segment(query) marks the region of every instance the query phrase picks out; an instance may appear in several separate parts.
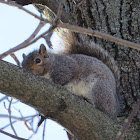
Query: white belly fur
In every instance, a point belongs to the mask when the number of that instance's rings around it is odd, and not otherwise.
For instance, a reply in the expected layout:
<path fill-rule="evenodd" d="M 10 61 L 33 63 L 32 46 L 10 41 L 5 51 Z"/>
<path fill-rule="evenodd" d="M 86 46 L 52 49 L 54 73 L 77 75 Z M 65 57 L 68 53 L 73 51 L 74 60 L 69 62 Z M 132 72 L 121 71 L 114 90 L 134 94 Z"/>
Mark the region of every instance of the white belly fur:
<path fill-rule="evenodd" d="M 83 79 L 79 81 L 74 80 L 69 83 L 68 84 L 63 87 L 65 87 L 70 91 L 75 94 L 79 96 L 82 96 L 86 98 L 91 99 L 91 96 L 93 87 L 96 83 L 97 79 L 93 79 L 93 77 L 91 76 L 89 76 L 85 79 Z"/>
<path fill-rule="evenodd" d="M 95 76 L 91 75 L 89 76 L 85 79 L 79 80 L 79 81 L 76 79 L 73 80 L 64 86 L 66 88 L 71 92 L 75 94 L 75 95 L 82 96 L 86 98 L 91 99 L 91 93 L 94 85 L 96 84 L 97 78 L 92 78 Z M 46 77 L 44 78 L 51 80 L 50 75 L 49 73 L 46 74 L 42 77 Z"/>
<path fill-rule="evenodd" d="M 47 78 L 45 79 L 50 79 L 50 74 L 48 73 L 43 76 L 41 76 Z"/>

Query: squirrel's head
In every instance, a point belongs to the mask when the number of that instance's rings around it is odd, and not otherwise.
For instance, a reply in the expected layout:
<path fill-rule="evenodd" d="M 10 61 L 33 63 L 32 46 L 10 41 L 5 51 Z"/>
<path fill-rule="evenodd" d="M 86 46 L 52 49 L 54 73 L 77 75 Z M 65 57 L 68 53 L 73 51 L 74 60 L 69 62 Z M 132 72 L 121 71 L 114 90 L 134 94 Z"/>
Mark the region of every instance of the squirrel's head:
<path fill-rule="evenodd" d="M 43 75 L 45 66 L 45 58 L 49 57 L 48 56 L 46 48 L 43 43 L 42 45 L 41 43 L 39 51 L 34 51 L 30 53 L 26 56 L 25 54 L 22 55 L 23 57 L 22 67 L 27 69 L 33 72 L 34 74 Z"/>

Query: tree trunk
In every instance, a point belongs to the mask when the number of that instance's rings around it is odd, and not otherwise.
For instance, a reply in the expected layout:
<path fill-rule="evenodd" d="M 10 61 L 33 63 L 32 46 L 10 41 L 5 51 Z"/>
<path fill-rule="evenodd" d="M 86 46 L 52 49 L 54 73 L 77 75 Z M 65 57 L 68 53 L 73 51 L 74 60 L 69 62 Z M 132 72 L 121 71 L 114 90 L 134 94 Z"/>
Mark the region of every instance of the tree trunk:
<path fill-rule="evenodd" d="M 80 6 L 74 4 L 73 0 L 67 0 L 64 6 L 64 12 L 63 10 L 62 20 L 64 22 L 68 22 L 74 25 L 77 25 L 83 27 L 89 28 L 121 38 L 127 40 L 137 43 L 140 43 L 140 31 L 139 33 L 140 25 L 140 11 L 139 13 L 140 5 L 140 1 L 138 0 L 132 1 L 134 0 L 118 0 L 114 1 L 112 0 L 108 1 L 104 0 L 84 0 Z M 120 88 L 118 93 L 121 97 L 123 103 L 122 108 L 122 115 L 128 115 L 140 97 L 140 51 L 128 48 L 127 46 L 123 47 L 116 44 L 103 39 L 99 39 L 95 37 L 87 36 L 85 40 L 93 40 L 102 46 L 107 49 L 117 62 L 121 72 Z M 43 9 L 41 5 L 34 5 L 40 12 L 44 13 L 45 16 L 51 20 L 56 16 L 50 14 L 50 10 L 46 9 Z M 58 0 L 52 0 L 56 5 L 52 7 L 58 7 Z M 136 117 L 140 119 L 140 110 Z M 80 39 L 80 35 L 77 33 L 77 39 Z M 41 4 L 44 4 L 43 0 Z M 67 16 L 63 16 L 67 14 Z M 48 4 L 44 3 L 49 6 Z"/>
<path fill-rule="evenodd" d="M 140 32 L 139 34 L 140 26 L 140 11 L 139 13 L 140 5 L 140 0 L 115 0 L 117 1 L 112 0 L 108 1 L 104 0 L 84 0 L 80 5 L 76 5 L 73 0 L 67 0 L 64 6 L 63 10 L 62 21 L 67 22 L 74 25 L 78 25 L 82 27 L 91 28 L 98 31 L 112 35 L 117 37 L 137 43 L 140 43 Z M 70 114 L 69 113 L 70 111 L 65 112 L 65 109 L 58 113 L 54 107 L 55 111 L 50 109 L 47 111 L 42 108 L 50 105 L 46 104 L 42 107 L 40 104 L 30 103 L 30 99 L 27 103 L 24 99 L 22 100 L 16 95 L 11 95 L 11 91 L 7 91 L 0 86 L 0 90 L 1 90 L 7 94 L 16 97 L 20 100 L 34 107 L 44 115 L 46 115 L 55 120 L 65 127 L 69 129 L 79 140 L 86 139 L 90 140 L 99 139 L 111 140 L 115 138 L 119 125 L 114 124 L 112 120 L 102 114 L 98 116 L 98 112 L 96 109 L 94 110 L 88 107 L 87 103 L 84 103 L 81 114 L 77 116 L 74 113 L 78 112 L 74 108 L 78 109 L 77 101 L 73 101 L 72 99 L 77 99 L 77 97 L 68 97 L 72 100 L 69 100 L 67 97 L 68 103 L 67 105 L 68 107 L 70 102 L 74 103 L 73 114 Z M 140 97 L 140 53 L 139 51 L 115 44 L 106 40 L 95 38 L 97 37 L 86 36 L 85 40 L 92 40 L 104 47 L 108 50 L 118 63 L 121 73 L 120 86 L 118 94 L 121 98 L 122 104 L 121 108 L 122 112 L 118 118 L 119 122 L 123 122 L 125 117 L 129 115 L 137 101 Z M 39 11 L 43 13 L 51 20 L 53 20 L 55 16 L 48 8 L 49 8 L 56 14 L 60 0 L 27 0 L 23 1 L 17 0 L 16 1 L 23 5 L 28 4 L 34 3 L 43 5 L 36 5 L 35 6 Z M 140 139 L 140 108 L 132 123 L 128 132 L 125 136 L 125 140 L 129 140 L 131 139 L 136 140 Z M 36 96 L 36 100 L 41 100 L 44 98 L 37 97 Z M 80 39 L 81 35 L 77 34 L 77 39 Z M 75 124 L 71 124 L 70 120 L 75 121 Z M 64 103 L 64 102 L 60 100 L 60 105 Z M 83 120 L 84 124 L 80 125 L 80 124 Z M 75 116 L 75 119 L 73 120 L 73 115 Z M 85 123 L 84 119 L 89 121 L 86 122 Z M 94 122 L 96 121 L 99 119 L 99 122 Z M 47 8 L 44 6 L 45 5 L 49 7 Z M 54 103 L 54 99 L 52 99 L 53 103 Z M 54 104 L 56 108 L 57 104 Z M 92 128 L 90 124 L 90 123 L 92 123 Z M 68 94 L 70 96 L 74 95 Z M 88 114 L 86 117 L 86 112 Z M 100 121 L 100 119 L 105 121 Z M 85 128 L 82 126 L 85 125 Z M 88 115 L 92 115 L 89 117 Z M 91 113 L 88 112 L 91 111 Z"/>

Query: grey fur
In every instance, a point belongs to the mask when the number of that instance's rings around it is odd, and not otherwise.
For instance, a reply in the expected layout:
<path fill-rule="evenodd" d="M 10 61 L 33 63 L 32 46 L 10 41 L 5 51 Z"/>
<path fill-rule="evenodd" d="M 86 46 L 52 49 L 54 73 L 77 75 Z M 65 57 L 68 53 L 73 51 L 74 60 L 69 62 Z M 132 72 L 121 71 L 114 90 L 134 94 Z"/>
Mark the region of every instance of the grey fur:
<path fill-rule="evenodd" d="M 109 56 L 107 52 L 97 45 L 90 43 L 88 47 L 84 45 L 86 44 L 81 44 L 71 40 L 71 44 L 68 44 L 70 48 L 67 48 L 67 55 L 60 55 L 52 53 L 47 53 L 47 58 L 44 57 L 45 55 L 39 52 L 44 52 L 45 48 L 43 46 L 43 51 L 39 50 L 40 51 L 35 51 L 26 56 L 25 57 L 22 63 L 22 66 L 36 74 L 43 76 L 48 79 L 57 84 L 59 84 L 65 87 L 73 93 L 79 96 L 82 96 L 88 100 L 97 108 L 107 114 L 112 116 L 116 116 L 118 114 L 119 108 L 119 102 L 118 97 L 116 93 L 116 82 L 118 82 L 119 78 L 119 74 L 118 69 L 113 59 Z M 36 64 L 36 58 L 38 58 L 42 61 L 38 64 Z M 116 76 L 117 80 L 115 82 L 115 78 Z"/>
<path fill-rule="evenodd" d="M 116 63 L 113 58 L 109 55 L 107 51 L 97 44 L 96 44 L 92 41 L 89 42 L 85 41 L 85 36 L 81 35 L 80 38 L 81 39 L 80 42 L 78 41 L 77 40 L 74 36 L 72 32 L 63 29 L 63 33 L 62 31 L 61 36 L 63 40 L 63 45 L 64 43 L 63 47 L 65 48 L 63 52 L 61 53 L 62 55 L 65 54 L 81 54 L 89 56 L 94 57 L 100 60 L 105 64 L 107 65 L 114 75 L 117 85 L 118 86 L 119 86 L 120 78 L 120 72 L 118 67 Z"/>

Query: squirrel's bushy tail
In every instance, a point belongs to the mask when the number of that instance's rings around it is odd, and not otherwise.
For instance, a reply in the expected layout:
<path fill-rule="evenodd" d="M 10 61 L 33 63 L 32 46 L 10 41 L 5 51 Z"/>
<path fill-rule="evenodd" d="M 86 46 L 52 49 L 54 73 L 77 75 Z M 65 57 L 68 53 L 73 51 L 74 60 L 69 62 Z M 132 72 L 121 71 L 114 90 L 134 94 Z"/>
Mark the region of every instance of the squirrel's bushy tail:
<path fill-rule="evenodd" d="M 84 40 L 83 41 L 82 43 L 77 40 L 70 31 L 63 29 L 63 32 L 62 30 L 61 35 L 59 34 L 63 41 L 64 45 L 64 52 L 63 50 L 61 54 L 81 54 L 89 56 L 94 57 L 100 60 L 109 67 L 112 72 L 114 75 L 116 82 L 117 86 L 118 84 L 119 86 L 120 74 L 118 67 L 115 62 L 113 58 L 111 57 L 107 51 L 97 44 L 95 44 L 95 43 L 91 41 L 89 42 L 85 42 L 83 35 L 80 39 Z"/>

